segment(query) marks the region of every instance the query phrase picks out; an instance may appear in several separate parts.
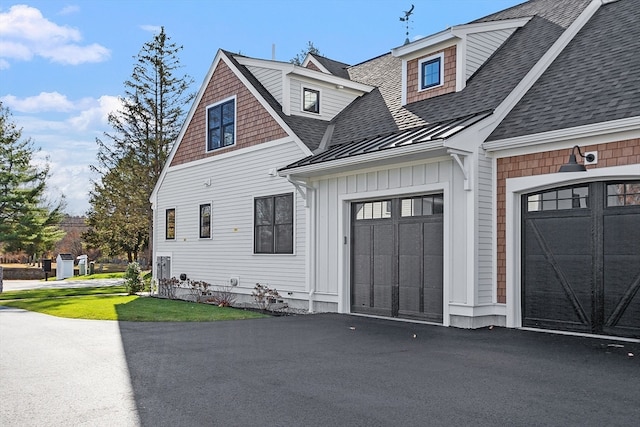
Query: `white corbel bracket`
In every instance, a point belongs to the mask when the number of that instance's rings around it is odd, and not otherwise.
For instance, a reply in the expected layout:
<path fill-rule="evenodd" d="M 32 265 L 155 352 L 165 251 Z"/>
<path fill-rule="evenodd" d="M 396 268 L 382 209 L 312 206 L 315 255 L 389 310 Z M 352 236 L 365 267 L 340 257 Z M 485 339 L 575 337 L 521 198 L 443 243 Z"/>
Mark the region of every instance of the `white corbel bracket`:
<path fill-rule="evenodd" d="M 292 178 L 291 175 L 286 175 L 287 180 L 294 186 L 300 195 L 301 195 L 305 202 L 305 207 L 309 207 L 309 200 L 308 193 L 314 190 L 314 188 L 306 183 L 302 181 L 298 181 Z"/>
<path fill-rule="evenodd" d="M 464 178 L 463 188 L 467 191 L 471 191 L 472 187 L 471 178 L 471 152 L 461 151 L 463 150 L 448 149 L 447 152 L 453 158 L 460 168 L 463 174 Z"/>

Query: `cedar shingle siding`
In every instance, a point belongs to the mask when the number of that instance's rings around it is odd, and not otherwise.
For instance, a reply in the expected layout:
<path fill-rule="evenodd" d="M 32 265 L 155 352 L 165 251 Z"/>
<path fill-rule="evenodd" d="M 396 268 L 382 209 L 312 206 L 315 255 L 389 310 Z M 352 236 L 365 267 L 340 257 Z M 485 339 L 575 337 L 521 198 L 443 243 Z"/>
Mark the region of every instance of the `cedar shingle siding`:
<path fill-rule="evenodd" d="M 178 165 L 235 150 L 286 137 L 287 133 L 251 93 L 247 88 L 229 68 L 224 61 L 220 61 L 211 80 L 211 84 L 207 87 L 181 142 L 175 153 L 171 166 Z M 230 97 L 236 95 L 236 142 L 233 146 L 212 151 L 206 153 L 206 107 Z"/>

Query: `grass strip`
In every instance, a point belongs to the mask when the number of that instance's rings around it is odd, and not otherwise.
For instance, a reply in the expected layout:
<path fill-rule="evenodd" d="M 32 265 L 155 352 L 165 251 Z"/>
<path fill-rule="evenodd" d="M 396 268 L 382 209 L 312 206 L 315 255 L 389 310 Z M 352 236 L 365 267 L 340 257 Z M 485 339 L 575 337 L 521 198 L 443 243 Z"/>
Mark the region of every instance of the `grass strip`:
<path fill-rule="evenodd" d="M 124 278 L 125 272 L 112 272 L 110 273 L 96 273 L 92 275 L 75 276 L 66 278 L 63 280 L 68 281 L 81 281 L 97 279 L 111 279 Z"/>
<path fill-rule="evenodd" d="M 42 299 L 47 298 L 57 298 L 69 296 L 102 295 L 106 294 L 127 293 L 125 286 L 104 286 L 102 287 L 70 288 L 50 288 L 8 291 L 0 293 L 0 301 L 4 300 L 31 299 L 38 298 Z"/>
<path fill-rule="evenodd" d="M 126 295 L 111 295 L 105 296 L 91 295 L 80 297 L 64 297 L 44 299 L 25 299 L 9 301 L 0 301 L 0 305 L 23 309 L 60 317 L 100 320 L 139 321 L 153 322 L 157 321 L 176 322 L 204 322 L 226 320 L 236 320 L 269 317 L 260 313 L 206 304 L 199 304 L 181 301 Z"/>

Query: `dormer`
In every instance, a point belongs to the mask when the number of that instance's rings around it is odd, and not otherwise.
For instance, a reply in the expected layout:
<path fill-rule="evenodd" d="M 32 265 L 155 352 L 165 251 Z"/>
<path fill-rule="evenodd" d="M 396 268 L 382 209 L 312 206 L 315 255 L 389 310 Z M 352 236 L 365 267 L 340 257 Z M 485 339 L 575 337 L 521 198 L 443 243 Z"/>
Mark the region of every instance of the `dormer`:
<path fill-rule="evenodd" d="M 290 63 L 250 58 L 238 56 L 237 61 L 249 71 L 275 99 L 282 107 L 283 114 L 294 115 L 330 121 L 354 100 L 375 88 L 371 86 L 352 81 L 347 78 L 337 76 L 328 71 L 317 66 L 320 62 L 310 62 L 306 59 L 307 66 L 298 66 Z"/>
<path fill-rule="evenodd" d="M 466 87 L 466 82 L 517 29 L 525 25 L 531 18 L 524 18 L 474 23 L 452 27 L 443 31 L 393 49 L 392 54 L 402 60 L 402 105 L 408 104 L 448 93 L 460 91 Z"/>

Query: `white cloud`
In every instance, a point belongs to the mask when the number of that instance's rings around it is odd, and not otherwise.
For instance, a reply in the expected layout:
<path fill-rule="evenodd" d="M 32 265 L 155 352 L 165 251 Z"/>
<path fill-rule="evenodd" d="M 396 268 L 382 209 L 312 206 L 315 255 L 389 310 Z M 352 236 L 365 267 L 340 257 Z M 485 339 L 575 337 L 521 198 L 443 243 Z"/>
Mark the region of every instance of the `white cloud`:
<path fill-rule="evenodd" d="M 14 5 L 6 12 L 0 13 L 0 58 L 7 63 L 9 59 L 18 60 L 29 60 L 36 56 L 46 58 L 57 63 L 72 65 L 88 62 L 100 62 L 106 60 L 110 57 L 110 50 L 98 44 L 81 45 L 82 36 L 79 30 L 66 26 L 60 26 L 46 19 L 38 9 L 25 5 Z"/>
<path fill-rule="evenodd" d="M 108 114 L 120 109 L 122 105 L 118 97 L 110 96 L 106 96 L 101 97 L 90 106 L 82 111 L 77 115 L 68 119 L 68 123 L 76 130 L 85 131 L 95 128 L 104 128 L 108 123 Z"/>
<path fill-rule="evenodd" d="M 156 34 L 161 32 L 161 26 L 153 25 L 141 25 L 140 27 L 142 30 Z"/>
<path fill-rule="evenodd" d="M 79 12 L 80 8 L 78 6 L 74 5 L 68 5 L 58 12 L 59 15 L 67 15 Z"/>
<path fill-rule="evenodd" d="M 67 99 L 67 97 L 57 92 L 42 92 L 38 95 L 20 99 L 12 95 L 8 95 L 0 98 L 4 104 L 12 110 L 25 113 L 31 113 L 48 111 L 61 112 L 67 112 L 74 109 L 73 103 Z"/>

